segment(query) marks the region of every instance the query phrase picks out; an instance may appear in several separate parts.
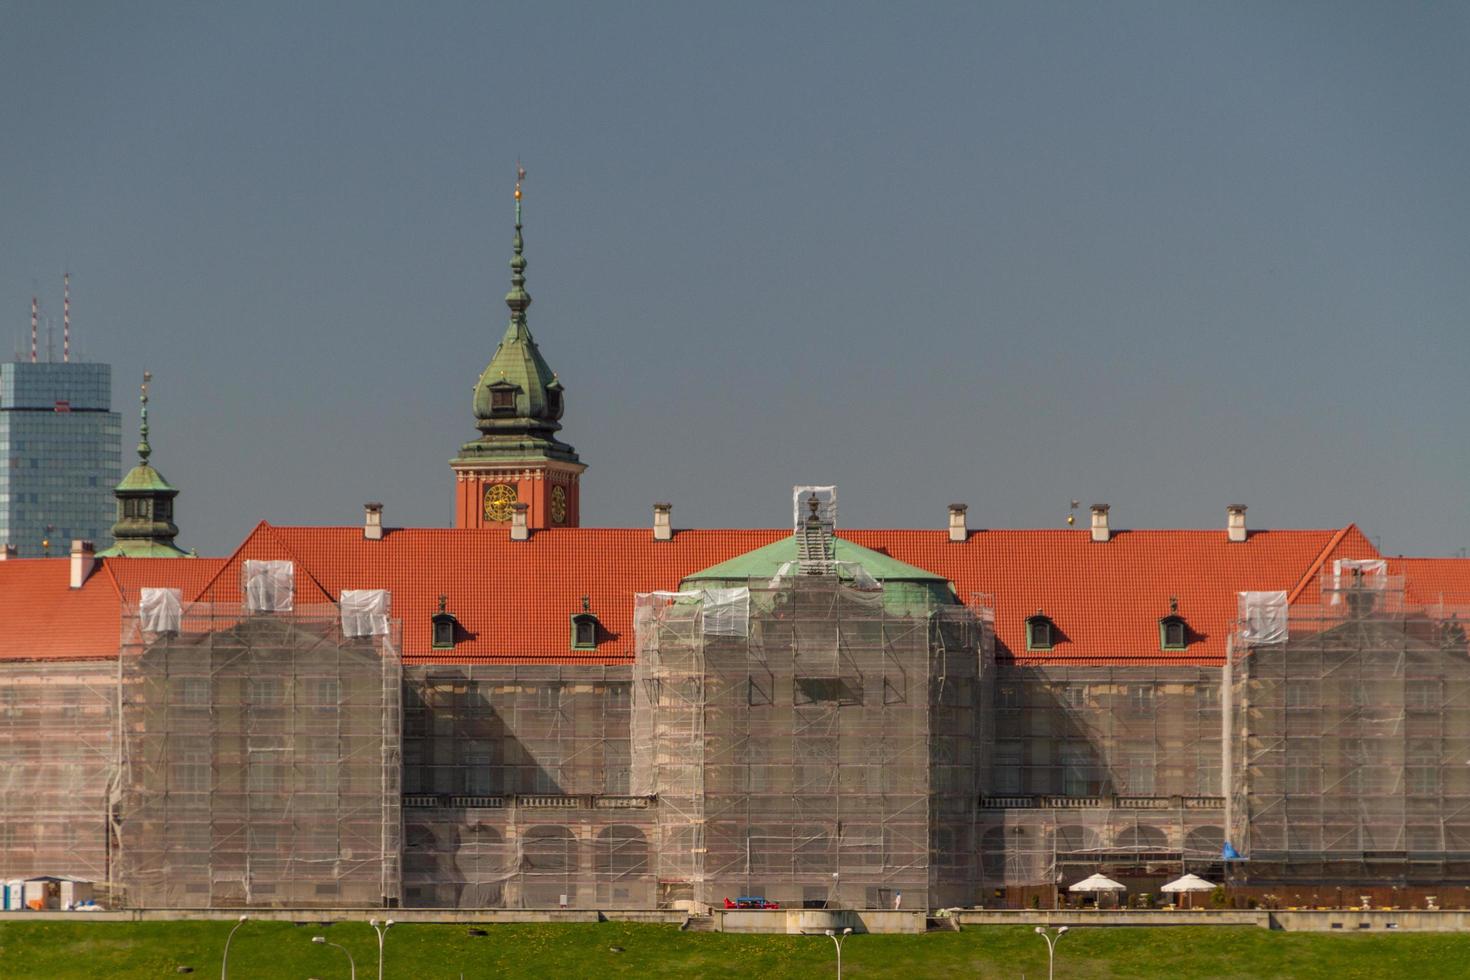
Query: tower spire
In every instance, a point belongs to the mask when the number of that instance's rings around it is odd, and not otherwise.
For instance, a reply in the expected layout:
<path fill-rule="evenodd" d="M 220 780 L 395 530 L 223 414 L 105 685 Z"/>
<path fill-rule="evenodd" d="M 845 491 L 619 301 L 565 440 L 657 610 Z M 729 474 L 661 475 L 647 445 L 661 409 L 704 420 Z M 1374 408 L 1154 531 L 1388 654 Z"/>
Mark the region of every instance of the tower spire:
<path fill-rule="evenodd" d="M 147 465 L 151 454 L 151 447 L 148 440 L 149 431 L 148 416 L 149 387 L 151 380 L 151 371 L 145 370 L 142 383 L 140 387 L 140 439 L 137 449 L 141 464 Z"/>
<path fill-rule="evenodd" d="M 505 301 L 511 312 L 511 327 L 513 331 L 524 331 L 526 323 L 526 311 L 532 301 L 531 296 L 524 288 L 526 261 L 523 254 L 522 219 L 522 190 L 521 185 L 526 175 L 525 168 L 517 163 L 517 177 L 514 190 L 515 210 L 515 228 L 513 240 L 513 256 L 510 261 L 512 287 L 505 297 Z"/>

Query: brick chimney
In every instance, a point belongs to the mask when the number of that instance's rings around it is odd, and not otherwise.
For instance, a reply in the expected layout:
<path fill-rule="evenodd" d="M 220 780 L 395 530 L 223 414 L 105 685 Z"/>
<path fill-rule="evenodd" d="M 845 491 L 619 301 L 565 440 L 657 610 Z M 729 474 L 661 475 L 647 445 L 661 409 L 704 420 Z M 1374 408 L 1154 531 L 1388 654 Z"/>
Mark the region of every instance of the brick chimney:
<path fill-rule="evenodd" d="M 517 502 L 512 505 L 513 510 L 510 528 L 510 540 L 515 541 L 525 541 L 529 539 L 528 521 L 527 517 L 528 505 L 522 502 Z"/>
<path fill-rule="evenodd" d="M 366 540 L 381 540 L 383 536 L 382 516 L 383 504 L 376 502 L 364 503 L 364 518 L 363 535 Z"/>
<path fill-rule="evenodd" d="M 1111 505 L 1104 503 L 1091 505 L 1091 541 L 1096 542 L 1106 542 L 1110 540 L 1109 513 Z"/>
<path fill-rule="evenodd" d="M 1248 535 L 1245 516 L 1247 507 L 1239 504 L 1227 505 L 1227 533 L 1229 542 L 1246 542 Z"/>
<path fill-rule="evenodd" d="M 70 589 L 80 589 L 90 575 L 95 565 L 95 551 L 93 542 L 78 539 L 71 542 L 70 568 Z"/>
<path fill-rule="evenodd" d="M 672 539 L 671 513 L 672 503 L 663 502 L 653 504 L 653 538 L 657 541 L 667 541 Z"/>
<path fill-rule="evenodd" d="M 948 509 L 948 533 L 950 542 L 963 542 L 967 540 L 968 532 L 966 516 L 968 505 L 963 503 L 951 503 Z"/>

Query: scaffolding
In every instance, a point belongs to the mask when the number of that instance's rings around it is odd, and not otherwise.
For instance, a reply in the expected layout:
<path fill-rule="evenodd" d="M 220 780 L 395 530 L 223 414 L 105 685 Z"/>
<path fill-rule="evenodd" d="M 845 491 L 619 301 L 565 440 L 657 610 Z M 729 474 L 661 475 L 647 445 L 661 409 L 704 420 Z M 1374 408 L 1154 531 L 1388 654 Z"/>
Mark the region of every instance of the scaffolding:
<path fill-rule="evenodd" d="M 1100 871 L 1116 876 L 1144 878 L 1183 868 L 1203 871 L 1219 863 L 1224 835 L 1221 790 L 1220 669 L 1182 666 L 1086 667 L 1005 665 L 998 668 L 994 698 L 995 744 L 991 781 L 980 819 L 983 887 L 989 897 L 998 889 L 1068 884 Z"/>
<path fill-rule="evenodd" d="M 106 840 L 108 793 L 115 760 L 116 665 L 110 661 L 16 661 L 0 663 L 0 792 L 0 880 L 41 875 L 64 876 L 102 882 L 108 878 Z"/>
<path fill-rule="evenodd" d="M 1242 627 L 1234 635 L 1229 663 L 1228 754 L 1229 841 L 1245 860 L 1231 866 L 1239 882 L 1312 881 L 1361 884 L 1470 882 L 1470 661 L 1466 647 L 1467 608 L 1442 601 L 1423 606 L 1406 602 L 1403 579 L 1386 575 L 1379 561 L 1324 572 L 1320 606 L 1293 606 L 1275 642 L 1261 642 Z"/>
<path fill-rule="evenodd" d="M 658 798 L 654 859 L 659 906 L 703 906 L 738 897 L 758 897 L 790 907 L 889 907 L 901 900 L 911 907 L 969 903 L 976 883 L 974 826 L 980 774 L 985 771 L 988 715 L 982 704 L 994 651 L 989 608 L 961 606 L 928 583 L 876 582 L 829 566 L 721 588 L 640 595 L 635 610 L 637 653 L 633 681 L 633 792 Z"/>
<path fill-rule="evenodd" d="M 400 724 L 401 678 L 397 625 L 383 617 L 358 629 L 336 605 L 265 611 L 271 604 L 250 599 L 257 612 L 201 603 L 183 606 L 157 589 L 124 618 L 120 654 L 116 665 L 118 772 L 113 794 L 111 881 L 133 906 L 183 908 L 253 906 L 306 907 L 392 906 L 400 898 Z"/>
<path fill-rule="evenodd" d="M 551 907 L 648 908 L 654 903 L 649 848 L 655 801 L 630 794 L 630 666 L 521 665 L 410 666 L 405 673 L 404 753 L 405 905 L 461 908 L 546 908 Z"/>

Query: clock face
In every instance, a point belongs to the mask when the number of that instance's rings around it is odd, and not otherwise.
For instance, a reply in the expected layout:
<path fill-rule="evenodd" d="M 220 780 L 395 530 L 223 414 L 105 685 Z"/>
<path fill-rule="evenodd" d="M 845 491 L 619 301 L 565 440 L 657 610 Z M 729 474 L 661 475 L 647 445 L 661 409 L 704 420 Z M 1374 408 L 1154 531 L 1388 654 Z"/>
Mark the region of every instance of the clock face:
<path fill-rule="evenodd" d="M 567 517 L 567 497 L 565 489 L 559 485 L 552 488 L 550 496 L 550 512 L 553 523 L 564 524 Z"/>
<path fill-rule="evenodd" d="M 515 485 L 501 483 L 491 485 L 485 489 L 483 507 L 486 520 L 502 523 L 510 520 L 513 512 L 513 505 L 519 500 Z"/>

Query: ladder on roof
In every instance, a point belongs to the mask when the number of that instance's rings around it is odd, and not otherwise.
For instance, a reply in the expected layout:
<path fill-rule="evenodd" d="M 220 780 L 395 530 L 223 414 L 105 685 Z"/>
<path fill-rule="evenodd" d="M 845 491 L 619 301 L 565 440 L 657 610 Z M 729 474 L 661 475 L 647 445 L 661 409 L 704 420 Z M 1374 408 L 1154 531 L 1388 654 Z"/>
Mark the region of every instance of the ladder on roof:
<path fill-rule="evenodd" d="M 834 570 L 835 548 L 831 525 L 813 517 L 804 521 L 796 533 L 798 567 L 802 575 L 825 575 L 832 574 Z"/>

